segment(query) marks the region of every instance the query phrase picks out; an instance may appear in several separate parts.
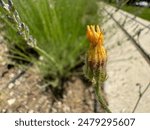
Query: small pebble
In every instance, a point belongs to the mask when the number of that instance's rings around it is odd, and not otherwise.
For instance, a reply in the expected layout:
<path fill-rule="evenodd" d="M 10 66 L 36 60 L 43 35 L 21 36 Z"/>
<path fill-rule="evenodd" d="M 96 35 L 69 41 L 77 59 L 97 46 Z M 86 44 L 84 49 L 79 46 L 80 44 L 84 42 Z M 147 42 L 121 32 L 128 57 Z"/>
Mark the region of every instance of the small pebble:
<path fill-rule="evenodd" d="M 4 60 L 3 59 L 1 55 L 0 57 L 0 61 Z"/>
<path fill-rule="evenodd" d="M 34 113 L 34 110 L 29 110 L 28 113 Z"/>
<path fill-rule="evenodd" d="M 12 99 L 10 99 L 7 101 L 9 105 L 11 105 L 15 103 L 16 99 L 14 98 Z"/>
<path fill-rule="evenodd" d="M 1 63 L 2 66 L 6 65 L 6 62 L 4 61 L 2 62 Z"/>
<path fill-rule="evenodd" d="M 70 107 L 65 105 L 63 107 L 63 111 L 66 112 L 70 112 Z"/>
<path fill-rule="evenodd" d="M 8 76 L 11 78 L 14 78 L 15 76 L 16 75 L 12 73 Z"/>
<path fill-rule="evenodd" d="M 57 104 L 58 108 L 61 108 L 62 106 L 62 104 L 59 100 Z"/>
<path fill-rule="evenodd" d="M 52 112 L 55 113 L 57 112 L 57 109 L 53 108 L 52 107 Z"/>
<path fill-rule="evenodd" d="M 18 79 L 15 83 L 15 85 L 20 85 L 20 81 Z"/>
<path fill-rule="evenodd" d="M 10 91 L 10 96 L 13 96 L 14 94 L 13 90 L 11 93 Z"/>
<path fill-rule="evenodd" d="M 9 89 L 11 89 L 15 86 L 14 83 L 10 83 L 8 86 Z"/>
<path fill-rule="evenodd" d="M 8 48 L 6 46 L 4 49 L 4 52 L 8 52 Z"/>
<path fill-rule="evenodd" d="M 33 101 L 36 101 L 36 98 L 32 98 Z"/>
<path fill-rule="evenodd" d="M 8 111 L 6 109 L 2 109 L 2 113 L 4 113 Z"/>
<path fill-rule="evenodd" d="M 1 35 L 0 37 L 0 41 L 3 41 L 3 37 Z"/>
<path fill-rule="evenodd" d="M 42 56 L 41 55 L 39 59 L 42 61 L 43 61 L 44 57 Z"/>

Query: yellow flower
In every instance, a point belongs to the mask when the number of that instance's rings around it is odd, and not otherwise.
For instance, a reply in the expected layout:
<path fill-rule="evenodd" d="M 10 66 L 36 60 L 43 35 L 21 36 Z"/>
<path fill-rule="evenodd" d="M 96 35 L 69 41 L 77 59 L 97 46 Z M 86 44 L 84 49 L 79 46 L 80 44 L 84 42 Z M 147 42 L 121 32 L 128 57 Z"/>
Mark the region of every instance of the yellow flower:
<path fill-rule="evenodd" d="M 96 26 L 92 25 L 88 25 L 87 28 L 87 37 L 90 43 L 90 47 L 87 54 L 87 58 L 86 60 L 87 68 L 86 66 L 87 70 L 86 70 L 88 73 L 88 77 L 93 78 L 98 78 L 96 77 L 101 78 L 102 76 L 103 73 L 105 78 L 106 74 L 105 69 L 106 65 L 107 57 L 106 51 L 103 45 L 104 39 L 103 32 L 101 31 L 99 26 L 98 25 Z"/>
<path fill-rule="evenodd" d="M 88 54 L 88 63 L 89 61 L 91 66 L 92 65 L 91 67 L 95 68 L 96 67 L 102 66 L 106 63 L 107 57 L 106 51 L 103 45 L 103 43 L 104 39 L 103 34 L 98 25 L 96 26 L 93 25 L 89 26 L 88 24 L 87 29 L 87 37 L 90 42 L 90 46 L 87 56 Z"/>

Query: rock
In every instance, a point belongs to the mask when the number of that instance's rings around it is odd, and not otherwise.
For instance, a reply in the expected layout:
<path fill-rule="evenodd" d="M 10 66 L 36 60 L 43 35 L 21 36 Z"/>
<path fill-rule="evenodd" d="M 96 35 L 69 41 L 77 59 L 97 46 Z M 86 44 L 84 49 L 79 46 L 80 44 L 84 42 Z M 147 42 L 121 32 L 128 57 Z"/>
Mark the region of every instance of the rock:
<path fill-rule="evenodd" d="M 11 93 L 10 91 L 10 96 L 13 96 L 14 94 L 13 90 Z"/>
<path fill-rule="evenodd" d="M 14 78 L 15 76 L 14 72 L 13 74 L 12 72 L 9 76 L 10 78 Z"/>
<path fill-rule="evenodd" d="M 28 113 L 34 113 L 34 110 L 29 110 Z"/>
<path fill-rule="evenodd" d="M 6 61 L 4 61 L 0 63 L 2 64 L 0 65 L 5 66 L 6 65 Z"/>
<path fill-rule="evenodd" d="M 36 98 L 34 97 L 31 99 L 34 101 L 36 101 Z"/>
<path fill-rule="evenodd" d="M 1 57 L 0 55 L 0 61 L 4 60 L 3 59 L 2 55 Z"/>
<path fill-rule="evenodd" d="M 42 61 L 44 60 L 44 57 L 42 56 L 40 56 L 39 60 Z"/>
<path fill-rule="evenodd" d="M 6 113 L 8 111 L 6 109 L 2 109 L 2 113 Z"/>
<path fill-rule="evenodd" d="M 11 89 L 15 86 L 14 83 L 10 83 L 8 86 L 9 89 Z"/>
<path fill-rule="evenodd" d="M 62 103 L 59 101 L 58 100 L 57 107 L 60 108 L 62 107 Z"/>
<path fill-rule="evenodd" d="M 16 100 L 15 98 L 11 99 L 10 99 L 7 101 L 10 106 L 14 104 Z"/>
<path fill-rule="evenodd" d="M 0 42 L 4 41 L 3 40 L 3 38 L 0 34 Z"/>
<path fill-rule="evenodd" d="M 57 109 L 53 108 L 52 107 L 52 112 L 55 113 L 57 112 Z"/>
<path fill-rule="evenodd" d="M 20 81 L 18 79 L 15 83 L 15 85 L 20 85 Z"/>
<path fill-rule="evenodd" d="M 63 112 L 70 112 L 70 107 L 66 105 L 64 105 L 63 108 Z"/>

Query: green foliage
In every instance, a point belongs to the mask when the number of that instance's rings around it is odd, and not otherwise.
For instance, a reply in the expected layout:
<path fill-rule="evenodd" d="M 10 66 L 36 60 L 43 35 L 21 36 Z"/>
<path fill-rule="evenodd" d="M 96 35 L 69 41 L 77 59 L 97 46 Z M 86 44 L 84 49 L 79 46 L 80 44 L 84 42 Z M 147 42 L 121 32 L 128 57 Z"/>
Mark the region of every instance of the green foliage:
<path fill-rule="evenodd" d="M 123 5 L 122 9 L 130 13 L 134 14 L 134 15 L 142 18 L 150 21 L 150 8 L 143 7 L 131 6 L 126 6 L 128 5 L 124 6 Z"/>
<path fill-rule="evenodd" d="M 80 57 L 82 53 L 84 53 L 87 45 L 86 44 L 85 32 L 87 24 L 94 24 L 98 23 L 97 19 L 97 9 L 96 0 L 38 0 L 13 0 L 15 7 L 19 13 L 21 19 L 29 28 L 30 32 L 37 42 L 38 49 L 35 49 L 41 57 L 37 60 L 33 54 L 27 51 L 31 47 L 28 47 L 24 40 L 16 34 L 17 30 L 12 24 L 1 15 L 0 20 L 3 20 L 6 25 L 6 36 L 9 42 L 8 46 L 13 53 L 15 58 L 21 59 L 25 61 L 29 61 L 34 63 L 38 67 L 41 74 L 45 77 L 49 76 L 54 83 L 53 86 L 58 86 L 59 80 L 69 75 L 71 69 L 81 62 Z"/>
<path fill-rule="evenodd" d="M 112 0 L 112 2 L 108 4 L 114 5 L 112 6 L 118 7 L 123 10 L 128 12 L 138 17 L 141 17 L 142 18 L 150 21 L 150 8 L 148 7 L 141 7 L 133 5 L 128 4 L 130 5 L 127 4 L 128 1 L 131 2 L 133 1 L 125 0 L 127 1 L 120 1 L 120 6 L 117 6 L 116 1 L 114 0 Z"/>

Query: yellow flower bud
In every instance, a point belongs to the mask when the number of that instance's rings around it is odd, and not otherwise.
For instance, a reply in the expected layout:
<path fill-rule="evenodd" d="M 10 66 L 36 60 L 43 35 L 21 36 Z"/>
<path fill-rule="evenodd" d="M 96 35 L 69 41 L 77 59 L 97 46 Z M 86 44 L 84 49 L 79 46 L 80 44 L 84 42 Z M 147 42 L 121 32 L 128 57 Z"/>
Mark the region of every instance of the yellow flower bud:
<path fill-rule="evenodd" d="M 86 64 L 86 73 L 87 77 L 91 80 L 103 80 L 103 82 L 106 78 L 106 71 L 105 67 L 106 69 L 107 56 L 106 51 L 103 45 L 104 38 L 103 33 L 98 25 L 96 26 L 92 25 L 88 25 L 87 28 L 87 39 L 88 39 L 90 43 L 90 47 L 87 53 Z"/>

